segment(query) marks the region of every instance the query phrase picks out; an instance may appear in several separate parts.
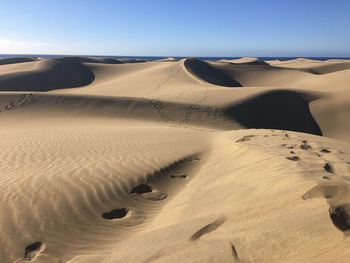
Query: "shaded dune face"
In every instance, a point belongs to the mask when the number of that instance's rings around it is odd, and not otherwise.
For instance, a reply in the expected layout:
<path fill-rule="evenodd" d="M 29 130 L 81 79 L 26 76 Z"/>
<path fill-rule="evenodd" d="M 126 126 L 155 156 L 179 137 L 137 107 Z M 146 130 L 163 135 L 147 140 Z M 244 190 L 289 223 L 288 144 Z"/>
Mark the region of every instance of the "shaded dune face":
<path fill-rule="evenodd" d="M 23 57 L 17 57 L 15 58 L 8 58 L 0 59 L 0 65 L 4 65 L 20 63 L 27 62 L 37 61 L 38 60 L 37 58 Z"/>
<path fill-rule="evenodd" d="M 156 106 L 153 100 L 130 98 L 107 97 L 101 98 L 82 96 L 62 95 L 54 94 L 50 95 L 42 94 L 25 94 L 11 99 L 10 95 L 6 103 L 0 104 L 0 111 L 9 112 L 13 112 L 26 109 L 30 115 L 40 112 L 42 107 L 46 108 L 47 114 L 60 112 L 63 115 L 68 114 L 80 116 L 87 114 L 103 117 L 107 112 L 109 116 L 145 120 L 172 124 L 197 126 L 224 130 L 231 129 L 238 125 L 247 128 L 254 128 L 279 129 L 303 132 L 318 135 L 322 135 L 322 131 L 309 110 L 309 102 L 306 98 L 308 94 L 293 92 L 292 91 L 273 91 L 258 95 L 241 101 L 237 103 L 220 108 L 200 106 L 195 107 L 190 104 L 158 101 Z M 63 101 L 66 108 L 61 108 Z M 128 110 L 132 107 L 132 111 Z"/>
<path fill-rule="evenodd" d="M 346 70 L 350 69 L 350 64 L 349 62 L 346 62 L 342 63 L 338 63 L 334 64 L 317 66 L 313 67 L 309 67 L 302 70 L 313 74 L 320 75 L 327 74 L 340 71 Z"/>
<path fill-rule="evenodd" d="M 191 58 L 192 59 L 187 59 L 184 61 L 184 65 L 188 71 L 196 77 L 205 81 L 212 84 L 221 86 L 232 87 L 241 87 L 242 85 L 238 82 L 233 79 L 228 75 L 218 69 L 215 68 L 211 66 L 207 63 L 203 61 L 197 59 Z"/>
<path fill-rule="evenodd" d="M 223 117 L 220 109 L 209 107 L 199 106 L 195 107 L 187 104 L 128 97 L 108 97 L 88 96 L 65 94 L 28 93 L 24 94 L 6 95 L 0 97 L 0 112 L 11 112 L 16 114 L 25 111 L 31 116 L 35 116 L 45 108 L 45 113 L 49 116 L 53 115 L 67 116 L 68 113 L 71 116 L 94 116 L 103 117 L 107 116 L 115 118 L 127 118 L 131 120 L 141 120 L 162 123 L 208 127 L 224 129 L 233 125 L 230 120 Z"/>
<path fill-rule="evenodd" d="M 322 135 L 321 130 L 311 113 L 309 107 L 309 103 L 302 94 L 296 92 L 280 90 L 282 91 L 274 91 L 263 94 L 247 100 L 240 104 L 234 105 L 225 110 L 225 114 L 231 118 L 236 119 L 239 123 L 248 128 L 268 128 L 286 130 L 303 132 L 318 135 Z"/>
<path fill-rule="evenodd" d="M 56 61 L 79 63 L 94 63 L 111 64 L 121 64 L 125 63 L 118 59 L 108 58 L 103 58 L 85 57 L 81 57 L 74 56 L 70 57 L 57 58 Z"/>
<path fill-rule="evenodd" d="M 86 86 L 94 81 L 94 74 L 82 64 L 76 61 L 52 60 L 46 60 L 38 62 L 37 68 L 26 71 L 9 73 L 2 75 L 0 70 L 0 91 L 48 91 L 52 90 Z"/>

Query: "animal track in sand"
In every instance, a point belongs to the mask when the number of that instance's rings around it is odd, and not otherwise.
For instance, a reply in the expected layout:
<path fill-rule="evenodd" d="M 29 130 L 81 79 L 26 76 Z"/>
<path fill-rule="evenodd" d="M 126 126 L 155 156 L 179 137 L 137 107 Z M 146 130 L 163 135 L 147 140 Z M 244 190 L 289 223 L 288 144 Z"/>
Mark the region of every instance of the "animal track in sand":
<path fill-rule="evenodd" d="M 191 118 L 192 114 L 193 110 L 194 112 L 195 106 L 196 105 L 191 105 L 187 108 L 183 122 L 185 124 L 189 122 Z"/>
<path fill-rule="evenodd" d="M 7 111 L 13 109 L 22 105 L 27 99 L 33 95 L 33 93 L 29 93 L 31 94 L 23 94 L 18 96 L 16 100 L 10 102 L 9 104 L 5 105 L 3 110 L 0 109 L 0 112 L 5 111 Z"/>
<path fill-rule="evenodd" d="M 103 213 L 102 216 L 103 218 L 108 220 L 119 219 L 124 217 L 128 214 L 129 210 L 125 208 L 121 208 L 119 209 L 115 209 L 108 212 Z"/>
<path fill-rule="evenodd" d="M 35 242 L 25 247 L 24 258 L 24 259 L 29 261 L 33 259 L 37 254 L 45 250 L 46 247 L 45 246 L 42 242 Z"/>
<path fill-rule="evenodd" d="M 157 112 L 158 112 L 159 116 L 160 116 L 162 121 L 165 122 L 169 122 L 170 120 L 164 111 L 164 107 L 162 102 L 160 100 L 154 99 L 152 100 L 151 101 L 151 105 L 153 109 Z"/>

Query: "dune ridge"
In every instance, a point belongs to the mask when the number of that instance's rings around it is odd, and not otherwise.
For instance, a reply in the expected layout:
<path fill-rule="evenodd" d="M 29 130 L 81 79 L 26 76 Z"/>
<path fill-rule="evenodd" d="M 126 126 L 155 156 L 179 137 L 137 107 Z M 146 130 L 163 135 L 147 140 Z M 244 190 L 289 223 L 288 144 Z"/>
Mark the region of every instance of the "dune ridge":
<path fill-rule="evenodd" d="M 316 61 L 303 58 L 289 61 L 262 61 L 256 58 L 244 58 L 236 60 L 204 61 L 194 58 L 147 61 L 72 56 L 52 59 L 15 58 L 0 61 L 0 195 L 0 262 L 67 262 L 71 263 L 154 262 L 316 262 L 347 262 L 349 257 L 350 209 L 350 146 L 349 125 L 350 109 L 349 62 L 342 60 Z"/>
<path fill-rule="evenodd" d="M 64 63 L 59 60 L 43 60 L 35 63 L 35 67 L 28 67 L 28 70 L 17 73 L 16 72 L 0 75 L 0 91 L 45 91 L 75 87 L 79 87 L 87 85 L 93 81 L 94 77 L 93 73 L 81 64 L 74 61 L 65 61 Z"/>
<path fill-rule="evenodd" d="M 212 84 L 221 86 L 234 87 L 239 87 L 242 85 L 236 81 L 229 76 L 222 72 L 212 67 L 207 63 L 203 61 L 196 59 L 192 58 L 190 59 L 185 59 L 184 61 L 184 65 L 187 70 L 196 77 L 205 81 Z"/>
<path fill-rule="evenodd" d="M 19 63 L 28 62 L 37 61 L 38 59 L 39 58 L 22 57 L 16 57 L 14 58 L 6 58 L 0 59 L 0 65 L 14 64 Z"/>

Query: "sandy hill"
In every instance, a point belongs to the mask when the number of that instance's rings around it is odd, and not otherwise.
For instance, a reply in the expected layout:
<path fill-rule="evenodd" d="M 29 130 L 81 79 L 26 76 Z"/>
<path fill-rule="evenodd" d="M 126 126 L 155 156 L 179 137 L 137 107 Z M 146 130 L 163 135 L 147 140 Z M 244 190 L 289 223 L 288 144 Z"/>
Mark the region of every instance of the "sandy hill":
<path fill-rule="evenodd" d="M 301 59 L 290 61 L 264 61 L 254 58 L 244 58 L 237 60 L 207 61 L 191 58 L 176 60 L 146 61 L 100 58 L 67 57 L 55 59 L 22 59 L 0 60 L 0 168 L 0 195 L 0 262 L 89 262 L 93 263 L 138 262 L 349 262 L 350 207 L 350 85 L 350 62 L 343 60 L 316 61 Z"/>

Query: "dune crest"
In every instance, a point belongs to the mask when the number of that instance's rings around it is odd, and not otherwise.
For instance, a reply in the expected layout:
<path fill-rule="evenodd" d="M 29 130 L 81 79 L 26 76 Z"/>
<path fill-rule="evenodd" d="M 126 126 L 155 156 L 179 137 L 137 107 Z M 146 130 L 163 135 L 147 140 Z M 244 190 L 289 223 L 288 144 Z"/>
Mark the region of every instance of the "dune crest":
<path fill-rule="evenodd" d="M 0 91 L 45 91 L 84 86 L 89 84 L 93 81 L 94 77 L 93 73 L 90 71 L 79 62 L 67 60 L 67 61 L 60 59 L 48 59 L 35 62 L 34 68 L 31 63 L 27 69 L 17 73 L 17 72 L 1 74 L 1 68 L 0 71 Z"/>
<path fill-rule="evenodd" d="M 219 70 L 212 67 L 207 63 L 203 61 L 197 59 L 191 58 L 189 58 L 184 60 L 184 65 L 187 70 L 198 79 L 203 80 L 211 84 L 222 86 L 233 87 L 239 87 L 242 85 L 236 81 L 229 76 Z"/>

